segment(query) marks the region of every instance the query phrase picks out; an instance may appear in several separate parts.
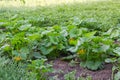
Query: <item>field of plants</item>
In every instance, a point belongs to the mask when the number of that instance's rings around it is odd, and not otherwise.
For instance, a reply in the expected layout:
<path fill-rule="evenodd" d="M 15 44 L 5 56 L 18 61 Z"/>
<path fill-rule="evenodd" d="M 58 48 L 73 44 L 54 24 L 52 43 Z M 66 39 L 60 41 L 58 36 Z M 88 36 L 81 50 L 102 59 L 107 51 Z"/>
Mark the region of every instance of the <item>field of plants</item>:
<path fill-rule="evenodd" d="M 120 0 L 100 0 L 102 1 L 96 0 L 69 0 L 62 1 L 64 0 L 58 1 L 53 0 L 47 2 L 46 0 L 38 0 L 42 4 L 36 4 L 39 2 L 33 4 L 29 1 L 20 0 L 22 1 L 9 1 L 1 0 L 0 3 L 0 68 L 0 80 L 120 80 Z M 32 5 L 28 6 L 28 1 Z M 12 2 L 15 4 L 12 6 Z"/>

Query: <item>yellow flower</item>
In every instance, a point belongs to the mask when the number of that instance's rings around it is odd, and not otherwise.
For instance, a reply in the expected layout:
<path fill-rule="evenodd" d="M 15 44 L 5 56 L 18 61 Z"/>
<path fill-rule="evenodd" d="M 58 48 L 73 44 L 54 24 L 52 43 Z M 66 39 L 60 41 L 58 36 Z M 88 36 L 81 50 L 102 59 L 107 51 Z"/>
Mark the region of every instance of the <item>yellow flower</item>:
<path fill-rule="evenodd" d="M 76 45 L 77 44 L 77 40 L 73 38 L 70 38 L 69 40 L 69 44 L 72 45 Z"/>
<path fill-rule="evenodd" d="M 72 40 L 74 40 L 74 38 L 70 38 L 69 41 Z"/>
<path fill-rule="evenodd" d="M 18 57 L 14 57 L 14 59 L 15 61 L 19 61 L 23 59 L 19 56 Z"/>
<path fill-rule="evenodd" d="M 77 53 L 78 55 L 83 54 L 85 54 L 85 50 L 83 49 L 79 50 Z"/>

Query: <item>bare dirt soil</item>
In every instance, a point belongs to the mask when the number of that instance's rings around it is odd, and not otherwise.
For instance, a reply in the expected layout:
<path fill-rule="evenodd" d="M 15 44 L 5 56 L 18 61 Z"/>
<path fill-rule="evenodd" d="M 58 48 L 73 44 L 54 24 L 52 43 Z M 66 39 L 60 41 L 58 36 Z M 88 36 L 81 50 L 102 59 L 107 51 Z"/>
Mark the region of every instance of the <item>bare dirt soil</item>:
<path fill-rule="evenodd" d="M 112 64 L 105 64 L 103 69 L 101 70 L 93 71 L 80 67 L 79 64 L 74 65 L 76 66 L 71 66 L 70 67 L 69 62 L 63 61 L 59 59 L 54 60 L 52 61 L 53 65 L 53 69 L 54 68 L 56 72 L 50 74 L 50 76 L 54 76 L 57 75 L 59 80 L 64 80 L 64 75 L 69 72 L 76 70 L 76 77 L 83 76 L 81 77 L 91 76 L 92 78 L 92 80 L 111 80 L 112 68 Z"/>

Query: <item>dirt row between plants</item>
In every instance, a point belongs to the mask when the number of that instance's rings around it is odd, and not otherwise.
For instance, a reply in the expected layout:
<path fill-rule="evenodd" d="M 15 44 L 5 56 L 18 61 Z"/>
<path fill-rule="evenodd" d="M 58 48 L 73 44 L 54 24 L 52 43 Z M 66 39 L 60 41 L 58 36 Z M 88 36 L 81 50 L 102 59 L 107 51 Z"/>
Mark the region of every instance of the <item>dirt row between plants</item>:
<path fill-rule="evenodd" d="M 112 64 L 105 64 L 103 69 L 101 70 L 93 71 L 80 67 L 79 64 L 74 65 L 76 66 L 71 66 L 70 67 L 69 62 L 62 61 L 59 59 L 54 60 L 52 61 L 53 65 L 53 67 L 55 70 L 55 72 L 50 74 L 50 76 L 56 76 L 54 75 L 58 76 L 58 79 L 60 80 L 64 80 L 64 75 L 69 72 L 76 70 L 76 77 L 83 76 L 81 77 L 91 76 L 92 78 L 92 80 L 111 80 L 112 68 Z"/>

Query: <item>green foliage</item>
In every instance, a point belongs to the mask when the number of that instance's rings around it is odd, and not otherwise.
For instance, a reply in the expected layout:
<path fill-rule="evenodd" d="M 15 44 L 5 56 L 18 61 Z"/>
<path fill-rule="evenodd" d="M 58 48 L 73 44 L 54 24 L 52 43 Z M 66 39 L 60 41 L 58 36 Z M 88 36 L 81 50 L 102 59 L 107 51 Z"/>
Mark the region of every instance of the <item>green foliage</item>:
<path fill-rule="evenodd" d="M 0 55 L 2 56 L 6 56 L 18 62 L 19 61 L 24 61 L 34 59 L 48 58 L 59 57 L 62 55 L 64 55 L 66 59 L 78 58 L 81 60 L 80 65 L 89 69 L 95 70 L 100 69 L 104 66 L 101 65 L 103 64 L 105 59 L 107 58 L 107 62 L 113 61 L 114 62 L 118 60 L 116 59 L 114 60 L 108 59 L 114 56 L 118 58 L 120 54 L 120 50 L 119 45 L 114 44 L 115 40 L 120 41 L 119 36 L 120 32 L 119 23 L 120 23 L 119 18 L 120 14 L 117 11 L 120 6 L 116 4 L 116 0 L 112 1 L 96 3 L 86 5 L 80 4 L 82 5 L 75 3 L 77 4 L 66 5 L 51 7 L 45 7 L 39 8 L 32 10 L 31 9 L 26 11 L 26 9 L 19 10 L 5 9 L 1 9 L 0 12 Z M 26 0 L 20 0 L 24 2 Z M 36 60 L 35 63 L 37 63 Z M 108 31 L 106 30 L 109 29 Z M 34 67 L 35 69 L 35 64 Z"/>
<path fill-rule="evenodd" d="M 36 75 L 34 74 L 29 73 L 24 67 L 23 64 L 17 64 L 13 62 L 9 61 L 11 60 L 6 60 L 6 58 L 0 58 L 0 68 L 1 66 L 0 71 L 0 80 L 37 80 L 36 77 Z"/>
<path fill-rule="evenodd" d="M 120 78 L 119 74 L 120 76 L 120 62 L 116 63 L 115 63 L 112 69 L 112 77 L 110 77 L 114 80 L 119 80 Z M 116 60 L 119 61 L 120 61 L 120 59 Z"/>
<path fill-rule="evenodd" d="M 120 31 L 120 27 L 119 29 L 120 25 L 118 23 L 117 26 L 113 28 L 111 28 L 105 33 L 102 35 L 109 36 L 110 38 L 117 39 L 119 38 Z"/>
<path fill-rule="evenodd" d="M 112 48 L 112 42 L 113 44 L 112 40 L 110 43 L 107 43 L 108 40 L 111 40 L 103 37 L 93 36 L 92 34 L 91 38 L 89 37 L 85 39 L 84 40 L 83 44 L 79 45 L 81 46 L 79 47 L 77 52 L 79 57 L 86 63 L 81 63 L 81 66 L 83 66 L 93 70 L 95 70 L 99 68 L 100 68 L 100 67 L 104 61 L 108 56 Z M 99 40 L 96 38 L 101 38 Z M 95 66 L 90 66 L 93 65 Z M 83 49 L 83 53 L 82 51 Z"/>
<path fill-rule="evenodd" d="M 103 68 L 102 67 L 102 65 L 104 61 L 110 54 L 109 54 L 112 48 L 113 40 L 112 38 L 108 36 L 108 37 L 103 35 L 104 32 L 97 34 L 100 31 L 95 30 L 87 29 L 89 28 L 80 27 L 80 28 L 74 25 L 62 26 L 58 26 L 58 25 L 51 27 L 47 27 L 39 28 L 35 26 L 31 26 L 33 25 L 29 23 L 29 19 L 27 23 L 25 23 L 23 22 L 22 24 L 18 23 L 17 24 L 13 22 L 13 26 L 14 24 L 18 25 L 17 27 L 15 26 L 12 28 L 8 28 L 11 32 L 4 37 L 1 37 L 1 41 L 3 38 L 7 41 L 6 42 L 2 42 L 1 49 L 1 54 L 6 55 L 13 58 L 14 60 L 19 61 L 28 60 L 34 58 L 39 58 L 47 57 L 49 58 L 58 57 L 62 54 L 67 56 L 76 55 L 80 58 L 82 62 L 80 64 L 81 66 L 86 67 L 89 69 L 95 70 Z M 6 34 L 6 32 L 3 32 L 3 34 Z M 18 21 L 19 23 L 19 20 Z M 92 65 L 94 66 L 91 66 Z"/>
<path fill-rule="evenodd" d="M 120 47 L 116 47 L 113 51 L 115 54 L 116 52 L 116 55 L 120 56 Z"/>
<path fill-rule="evenodd" d="M 117 72 L 115 75 L 114 80 L 119 80 L 120 78 L 119 74 L 120 76 L 120 72 Z"/>
<path fill-rule="evenodd" d="M 110 57 L 105 60 L 106 63 L 112 63 L 113 64 L 112 73 L 111 79 L 115 80 L 119 80 L 120 79 L 119 74 L 120 76 L 120 58 L 119 51 L 119 47 L 117 46 L 114 50 L 113 48 L 114 56 Z"/>
<path fill-rule="evenodd" d="M 39 60 L 34 60 L 30 62 L 32 63 L 28 65 L 28 71 L 29 69 L 32 74 L 36 74 L 36 76 L 37 80 L 45 80 L 49 78 L 47 77 L 46 77 L 48 72 L 51 72 L 52 70 L 51 65 L 49 64 L 45 64 L 46 59 L 43 59 Z"/>
<path fill-rule="evenodd" d="M 75 74 L 76 76 L 76 71 L 71 71 L 73 72 L 70 72 L 64 75 L 64 79 L 67 80 L 92 80 L 91 76 L 84 77 L 80 77 L 82 76 L 76 78 Z"/>
<path fill-rule="evenodd" d="M 48 79 L 47 74 L 48 73 L 52 71 L 51 65 L 46 63 L 45 64 L 46 59 L 36 60 L 31 61 L 31 63 L 27 63 L 27 64 L 12 62 L 12 61 L 6 58 L 2 57 L 0 57 L 0 68 L 1 66 L 0 71 L 0 80 L 22 80 L 20 79 L 25 80 L 44 80 Z"/>
<path fill-rule="evenodd" d="M 72 71 L 72 72 L 67 73 L 69 74 L 64 75 L 65 79 L 66 80 L 76 80 L 75 73 L 76 75 L 76 71 Z"/>

